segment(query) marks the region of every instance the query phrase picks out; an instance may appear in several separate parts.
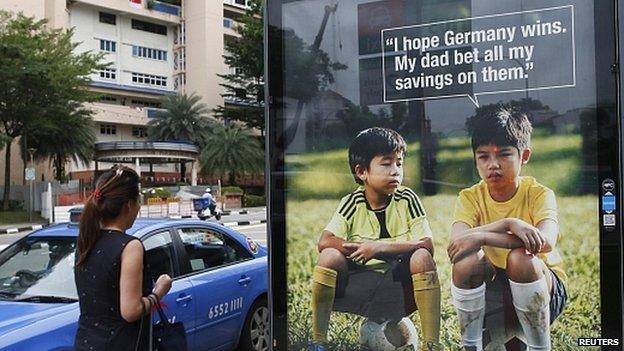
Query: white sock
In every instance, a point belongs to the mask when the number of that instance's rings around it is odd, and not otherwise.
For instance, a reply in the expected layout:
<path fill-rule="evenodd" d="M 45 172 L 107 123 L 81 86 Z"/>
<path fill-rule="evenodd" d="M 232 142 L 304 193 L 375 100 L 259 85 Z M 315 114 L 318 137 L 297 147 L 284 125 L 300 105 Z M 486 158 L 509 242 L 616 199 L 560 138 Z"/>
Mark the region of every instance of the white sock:
<path fill-rule="evenodd" d="M 539 350 L 551 350 L 550 327 L 550 312 L 549 307 L 550 297 L 545 277 L 536 281 L 528 283 L 520 283 L 509 280 L 514 306 L 520 323 L 527 340 L 528 351 Z"/>
<path fill-rule="evenodd" d="M 456 309 L 462 332 L 462 342 L 463 346 L 475 346 L 477 351 L 482 351 L 483 347 L 482 343 L 483 323 L 485 312 L 485 282 L 480 286 L 473 289 L 461 289 L 451 284 L 451 290 L 452 302 Z"/>

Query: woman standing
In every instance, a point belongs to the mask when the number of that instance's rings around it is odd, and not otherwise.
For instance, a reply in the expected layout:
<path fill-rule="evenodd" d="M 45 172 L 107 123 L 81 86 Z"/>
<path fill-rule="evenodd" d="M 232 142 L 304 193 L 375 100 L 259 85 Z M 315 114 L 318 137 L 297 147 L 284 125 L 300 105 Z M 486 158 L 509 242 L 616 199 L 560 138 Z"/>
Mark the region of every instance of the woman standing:
<path fill-rule="evenodd" d="M 149 326 L 151 322 L 150 314 L 151 308 L 171 289 L 171 279 L 166 273 L 159 277 L 153 288 L 145 266 L 144 249 L 140 240 L 124 232 L 133 225 L 140 208 L 139 197 L 139 178 L 135 171 L 126 167 L 115 167 L 102 175 L 96 183 L 96 188 L 85 205 L 81 220 L 77 246 L 75 275 L 80 307 L 80 317 L 75 342 L 75 350 L 146 350 L 148 346 Z"/>

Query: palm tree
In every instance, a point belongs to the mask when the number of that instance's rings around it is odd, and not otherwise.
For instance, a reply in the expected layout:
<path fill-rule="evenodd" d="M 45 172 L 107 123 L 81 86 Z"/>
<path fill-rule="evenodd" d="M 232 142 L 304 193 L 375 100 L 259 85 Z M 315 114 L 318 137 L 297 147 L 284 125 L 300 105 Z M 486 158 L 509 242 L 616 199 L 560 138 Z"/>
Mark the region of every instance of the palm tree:
<path fill-rule="evenodd" d="M 50 123 L 44 126 L 39 126 L 37 129 L 28 131 L 24 137 L 27 141 L 28 145 L 22 144 L 22 155 L 27 155 L 26 147 L 31 147 L 36 149 L 34 157 L 38 159 L 49 159 L 54 168 L 54 178 L 60 181 L 65 181 L 67 177 L 65 170 L 65 166 L 69 160 L 86 165 L 93 159 L 94 146 L 96 141 L 96 137 L 93 130 L 92 125 L 91 111 L 79 107 L 75 107 L 74 111 L 64 116 L 64 118 L 56 118 Z"/>
<path fill-rule="evenodd" d="M 263 169 L 264 152 L 261 143 L 250 134 L 248 130 L 235 127 L 228 128 L 222 125 L 215 125 L 212 131 L 205 139 L 205 146 L 200 155 L 201 172 L 208 175 L 216 175 L 221 179 L 227 175 L 229 185 L 234 184 L 236 176 L 241 176 L 247 174 L 259 174 Z"/>
<path fill-rule="evenodd" d="M 187 141 L 201 147 L 203 140 L 203 135 L 211 129 L 211 123 L 207 116 L 211 111 L 205 104 L 200 102 L 201 98 L 194 94 L 189 95 L 188 94 L 178 95 L 167 96 L 162 99 L 162 106 L 164 110 L 157 113 L 155 118 L 148 122 L 148 138 L 153 141 Z M 182 179 L 185 177 L 186 171 L 185 163 L 181 163 L 180 173 Z"/>

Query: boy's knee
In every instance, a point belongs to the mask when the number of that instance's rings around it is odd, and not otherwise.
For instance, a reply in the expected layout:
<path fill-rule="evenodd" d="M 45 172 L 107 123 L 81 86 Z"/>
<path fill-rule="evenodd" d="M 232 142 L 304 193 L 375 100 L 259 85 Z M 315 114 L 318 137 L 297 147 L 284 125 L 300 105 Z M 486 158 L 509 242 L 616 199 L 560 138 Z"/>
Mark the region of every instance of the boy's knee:
<path fill-rule="evenodd" d="M 410 258 L 410 270 L 412 274 L 431 271 L 436 269 L 435 263 L 431 254 L 428 250 L 423 248 L 420 248 L 413 252 Z"/>
<path fill-rule="evenodd" d="M 534 255 L 526 251 L 524 247 L 511 250 L 508 254 L 506 263 L 507 263 L 506 271 L 509 278 L 514 281 L 519 282 L 532 282 L 538 279 L 540 279 L 542 274 L 539 266 L 535 260 L 537 259 Z"/>
<path fill-rule="evenodd" d="M 324 248 L 320 253 L 317 264 L 318 265 L 326 268 L 330 268 L 336 270 L 345 270 L 347 266 L 347 261 L 343 254 L 339 250 L 332 248 Z"/>
<path fill-rule="evenodd" d="M 485 280 L 485 279 L 493 274 L 491 266 L 487 264 L 475 254 L 466 256 L 452 265 L 452 280 L 454 285 L 459 288 L 468 289 L 479 287 Z"/>

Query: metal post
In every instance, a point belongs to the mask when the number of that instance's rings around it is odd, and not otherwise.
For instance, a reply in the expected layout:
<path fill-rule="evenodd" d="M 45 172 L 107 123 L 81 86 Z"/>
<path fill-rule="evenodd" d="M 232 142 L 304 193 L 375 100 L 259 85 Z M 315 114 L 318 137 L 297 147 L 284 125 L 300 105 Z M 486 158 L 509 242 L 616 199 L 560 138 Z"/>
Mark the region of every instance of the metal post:
<path fill-rule="evenodd" d="M 32 216 L 34 205 L 34 180 L 30 178 L 29 183 L 29 221 L 32 222 L 33 218 L 33 214 Z M 27 151 L 29 152 L 30 156 L 30 167 L 34 169 L 34 162 L 33 158 L 34 152 L 37 150 L 34 148 L 28 148 Z"/>

